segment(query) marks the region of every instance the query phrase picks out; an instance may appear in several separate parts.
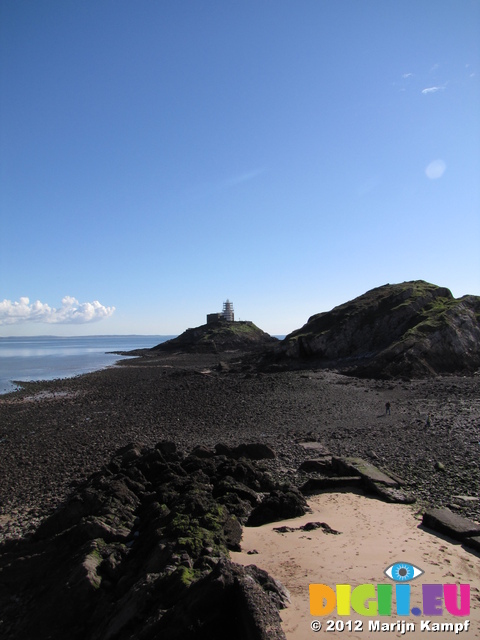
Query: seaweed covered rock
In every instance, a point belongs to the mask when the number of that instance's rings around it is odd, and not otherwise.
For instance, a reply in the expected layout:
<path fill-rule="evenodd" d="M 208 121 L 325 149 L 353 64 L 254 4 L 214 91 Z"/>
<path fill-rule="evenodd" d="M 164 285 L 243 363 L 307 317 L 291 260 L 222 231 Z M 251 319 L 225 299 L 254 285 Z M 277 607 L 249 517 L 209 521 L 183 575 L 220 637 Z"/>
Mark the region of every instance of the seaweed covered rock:
<path fill-rule="evenodd" d="M 52 516 L 45 520 L 32 537 L 4 543 L 0 548 L 0 609 L 2 613 L 2 639 L 34 637 L 38 639 L 114 640 L 161 638 L 224 638 L 226 618 L 237 623 L 228 627 L 231 638 L 283 638 L 277 608 L 285 605 L 285 596 L 280 585 L 259 569 L 239 567 L 228 560 L 228 550 L 240 550 L 242 525 L 261 504 L 280 501 L 283 517 L 300 514 L 291 506 L 291 496 L 296 492 L 288 487 L 276 487 L 269 474 L 253 461 L 199 448 L 188 455 L 181 454 L 172 442 L 161 442 L 152 450 L 133 443 L 117 451 L 108 465 L 77 488 Z"/>

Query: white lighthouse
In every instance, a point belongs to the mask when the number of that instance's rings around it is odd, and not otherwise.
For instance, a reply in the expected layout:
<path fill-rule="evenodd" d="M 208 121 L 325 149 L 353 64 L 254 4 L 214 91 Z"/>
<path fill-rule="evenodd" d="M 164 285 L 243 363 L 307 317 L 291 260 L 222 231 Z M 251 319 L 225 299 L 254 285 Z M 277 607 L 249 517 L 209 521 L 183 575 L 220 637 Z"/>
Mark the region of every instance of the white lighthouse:
<path fill-rule="evenodd" d="M 228 300 L 223 303 L 223 309 L 222 314 L 223 318 L 227 321 L 232 322 L 234 321 L 234 314 L 233 303 L 227 299 Z"/>

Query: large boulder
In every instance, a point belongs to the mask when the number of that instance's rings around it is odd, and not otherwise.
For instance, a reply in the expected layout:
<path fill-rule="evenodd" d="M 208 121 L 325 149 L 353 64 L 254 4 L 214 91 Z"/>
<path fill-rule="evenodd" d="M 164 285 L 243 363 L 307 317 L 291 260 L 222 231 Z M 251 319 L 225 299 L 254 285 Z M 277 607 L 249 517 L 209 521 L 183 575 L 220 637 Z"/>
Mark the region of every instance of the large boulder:
<path fill-rule="evenodd" d="M 257 527 L 269 523 L 297 517 L 304 515 L 307 509 L 307 504 L 305 499 L 299 491 L 292 487 L 284 487 L 281 489 L 276 489 L 266 496 L 259 505 L 254 508 L 247 522 L 247 526 Z"/>

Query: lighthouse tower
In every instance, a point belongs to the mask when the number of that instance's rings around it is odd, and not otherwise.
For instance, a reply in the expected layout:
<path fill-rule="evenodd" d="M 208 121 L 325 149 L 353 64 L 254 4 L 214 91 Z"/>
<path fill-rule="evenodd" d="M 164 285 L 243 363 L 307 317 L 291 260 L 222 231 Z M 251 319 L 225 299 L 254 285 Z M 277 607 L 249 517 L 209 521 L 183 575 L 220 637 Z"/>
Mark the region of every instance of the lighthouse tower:
<path fill-rule="evenodd" d="M 233 322 L 234 320 L 234 314 L 233 303 L 227 299 L 227 301 L 223 303 L 223 308 L 222 315 L 225 321 Z"/>

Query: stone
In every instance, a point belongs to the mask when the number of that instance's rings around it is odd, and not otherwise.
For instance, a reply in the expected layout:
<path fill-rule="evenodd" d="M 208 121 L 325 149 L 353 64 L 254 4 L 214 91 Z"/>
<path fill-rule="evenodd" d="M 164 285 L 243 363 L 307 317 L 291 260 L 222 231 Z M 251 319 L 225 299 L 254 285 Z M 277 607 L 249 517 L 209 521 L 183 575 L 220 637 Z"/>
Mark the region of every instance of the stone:
<path fill-rule="evenodd" d="M 228 549 L 232 551 L 240 551 L 241 549 L 240 543 L 242 536 L 242 528 L 238 519 L 230 515 L 223 526 L 224 533 L 226 544 Z"/>
<path fill-rule="evenodd" d="M 391 503 L 406 504 L 413 504 L 416 500 L 415 496 L 409 492 L 407 492 L 395 487 L 388 487 L 381 483 L 371 481 L 367 481 L 367 486 L 371 491 L 387 502 Z"/>
<path fill-rule="evenodd" d="M 277 603 L 285 601 L 285 590 L 279 587 L 279 583 L 260 570 L 237 565 L 226 559 L 221 559 L 209 574 L 195 583 L 175 606 L 171 608 L 157 622 L 153 624 L 148 637 L 160 637 L 164 640 L 176 640 L 195 639 L 224 640 L 228 628 L 228 638 L 232 640 L 286 640 L 282 629 Z"/>
<path fill-rule="evenodd" d="M 215 453 L 220 456 L 220 455 L 227 456 L 231 456 L 232 452 L 232 448 L 227 445 L 222 443 L 219 443 L 215 445 L 214 450 L 215 448 Z"/>
<path fill-rule="evenodd" d="M 360 475 L 363 479 L 382 484 L 386 486 L 394 487 L 398 487 L 398 482 L 372 464 L 360 458 L 351 457 L 345 458 L 338 457 L 333 457 L 333 464 L 338 469 L 338 473 L 346 475 Z"/>
<path fill-rule="evenodd" d="M 479 502 L 480 498 L 478 496 L 460 495 L 453 495 L 452 498 L 452 502 L 462 507 L 469 506 Z"/>
<path fill-rule="evenodd" d="M 215 484 L 212 494 L 215 497 L 220 497 L 229 494 L 236 494 L 240 499 L 245 500 L 253 506 L 260 504 L 260 498 L 258 493 L 243 483 L 238 481 L 228 476 Z"/>
<path fill-rule="evenodd" d="M 202 458 L 209 458 L 214 457 L 215 453 L 215 452 L 202 445 L 198 445 L 192 450 L 191 455 Z"/>
<path fill-rule="evenodd" d="M 314 441 L 310 442 L 302 442 L 298 443 L 301 447 L 307 450 L 312 451 L 319 456 L 331 456 L 331 454 L 328 450 L 323 443 Z"/>
<path fill-rule="evenodd" d="M 463 539 L 463 545 L 466 547 L 472 548 L 478 552 L 480 552 L 480 536 L 470 536 Z"/>
<path fill-rule="evenodd" d="M 306 459 L 308 460 L 303 461 L 299 468 L 299 471 L 312 472 L 324 473 L 333 471 L 332 459 L 331 456 L 327 456 L 323 458 Z"/>
<path fill-rule="evenodd" d="M 324 490 L 333 491 L 347 487 L 356 488 L 361 488 L 363 485 L 363 479 L 359 476 L 333 476 L 331 477 L 327 477 L 309 478 L 300 488 L 301 493 L 304 495 L 314 494 Z"/>
<path fill-rule="evenodd" d="M 263 500 L 252 512 L 247 522 L 247 526 L 260 526 L 264 524 L 300 516 L 306 514 L 307 505 L 304 498 L 301 493 L 292 488 L 285 490 L 277 490 L 273 491 L 267 496 Z"/>
<path fill-rule="evenodd" d="M 462 541 L 469 537 L 480 536 L 480 525 L 470 520 L 452 512 L 447 508 L 434 508 L 426 511 L 423 515 L 422 524 L 426 527 L 447 535 L 455 539 Z"/>
<path fill-rule="evenodd" d="M 274 451 L 267 445 L 263 443 L 250 443 L 248 444 L 242 444 L 234 448 L 232 452 L 232 455 L 237 458 L 243 457 L 251 460 L 272 459 L 276 457 Z"/>
<path fill-rule="evenodd" d="M 154 447 L 162 453 L 162 454 L 170 457 L 177 453 L 177 449 L 176 444 L 172 441 L 163 440 L 159 442 Z"/>

